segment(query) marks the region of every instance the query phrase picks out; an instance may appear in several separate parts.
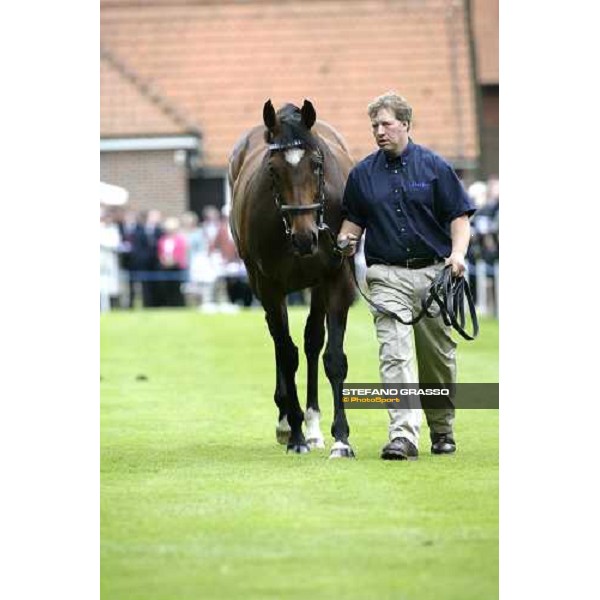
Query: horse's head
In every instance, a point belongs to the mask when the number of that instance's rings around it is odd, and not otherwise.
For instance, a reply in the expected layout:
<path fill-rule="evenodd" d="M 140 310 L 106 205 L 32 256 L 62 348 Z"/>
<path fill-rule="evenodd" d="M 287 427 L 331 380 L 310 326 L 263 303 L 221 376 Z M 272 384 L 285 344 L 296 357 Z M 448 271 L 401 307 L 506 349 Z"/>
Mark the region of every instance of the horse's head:
<path fill-rule="evenodd" d="M 302 256 L 312 255 L 318 250 L 318 232 L 323 223 L 324 199 L 324 186 L 323 155 L 315 137 L 310 131 L 316 119 L 316 113 L 311 101 L 305 100 L 301 109 L 291 104 L 287 104 L 276 113 L 269 99 L 263 107 L 263 120 L 267 129 L 265 135 L 269 150 L 269 168 L 271 175 L 274 199 L 283 219 L 286 234 L 290 236 L 295 252 Z"/>

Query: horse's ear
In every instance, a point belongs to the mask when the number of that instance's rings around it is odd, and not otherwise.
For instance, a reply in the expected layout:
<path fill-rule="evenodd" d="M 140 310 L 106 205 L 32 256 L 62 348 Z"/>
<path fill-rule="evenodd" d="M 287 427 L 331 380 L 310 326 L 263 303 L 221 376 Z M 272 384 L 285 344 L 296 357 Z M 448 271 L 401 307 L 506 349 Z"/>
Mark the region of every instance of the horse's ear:
<path fill-rule="evenodd" d="M 315 122 L 316 118 L 316 112 L 313 105 L 310 101 L 305 99 L 301 111 L 301 115 L 302 121 L 307 129 L 311 129 Z"/>
<path fill-rule="evenodd" d="M 270 99 L 264 104 L 263 111 L 263 120 L 266 127 L 271 130 L 275 127 L 276 123 L 276 115 L 275 110 Z"/>

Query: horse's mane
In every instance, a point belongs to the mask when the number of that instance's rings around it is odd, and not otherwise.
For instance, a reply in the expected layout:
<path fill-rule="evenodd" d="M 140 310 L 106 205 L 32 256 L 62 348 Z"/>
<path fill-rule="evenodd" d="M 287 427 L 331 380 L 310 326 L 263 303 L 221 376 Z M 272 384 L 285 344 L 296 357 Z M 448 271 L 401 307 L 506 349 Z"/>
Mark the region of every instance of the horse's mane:
<path fill-rule="evenodd" d="M 299 108 L 293 104 L 289 103 L 283 106 L 277 113 L 280 126 L 277 138 L 278 143 L 284 144 L 290 144 L 295 141 L 300 141 L 310 149 L 315 149 L 317 146 L 317 141 L 310 130 L 306 129 L 301 119 L 301 112 Z"/>

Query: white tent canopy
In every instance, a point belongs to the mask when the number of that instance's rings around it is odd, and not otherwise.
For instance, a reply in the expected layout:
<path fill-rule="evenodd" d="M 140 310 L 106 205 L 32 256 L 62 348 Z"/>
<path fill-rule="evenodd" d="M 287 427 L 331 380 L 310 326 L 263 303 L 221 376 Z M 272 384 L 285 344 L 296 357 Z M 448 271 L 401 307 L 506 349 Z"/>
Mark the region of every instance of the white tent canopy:
<path fill-rule="evenodd" d="M 130 193 L 124 188 L 114 185 L 100 182 L 100 203 L 109 206 L 120 206 L 126 203 Z"/>

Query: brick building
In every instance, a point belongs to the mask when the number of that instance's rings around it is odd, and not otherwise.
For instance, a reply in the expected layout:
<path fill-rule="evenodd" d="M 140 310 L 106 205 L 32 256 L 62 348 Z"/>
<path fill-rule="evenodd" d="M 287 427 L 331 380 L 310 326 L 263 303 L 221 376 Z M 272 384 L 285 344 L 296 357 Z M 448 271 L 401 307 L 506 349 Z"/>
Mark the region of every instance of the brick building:
<path fill-rule="evenodd" d="M 281 0 L 101 0 L 101 177 L 105 181 L 126 187 L 130 192 L 130 204 L 134 209 L 159 207 L 167 214 L 178 214 L 189 207 L 199 212 L 205 204 L 221 205 L 227 200 L 226 171 L 228 153 L 241 133 L 261 120 L 262 104 L 270 97 L 277 107 L 289 101 L 300 105 L 305 97 L 313 101 L 319 117 L 333 124 L 344 136 L 355 158 L 363 157 L 374 149 L 365 106 L 376 95 L 393 88 L 407 97 L 414 107 L 413 138 L 446 156 L 468 179 L 480 174 L 482 144 L 491 145 L 489 131 L 480 139 L 480 115 L 494 112 L 485 86 L 495 85 L 497 99 L 498 82 L 493 80 L 493 54 L 485 49 L 485 61 L 475 55 L 488 45 L 489 32 L 478 37 L 471 34 L 473 28 L 488 27 L 487 13 L 496 0 Z"/>
<path fill-rule="evenodd" d="M 479 123 L 481 151 L 480 155 L 479 174 L 484 178 L 499 174 L 499 27 L 499 0 L 471 0 L 471 10 L 474 44 L 474 58 L 476 65 L 476 77 L 480 102 L 478 119 Z"/>

